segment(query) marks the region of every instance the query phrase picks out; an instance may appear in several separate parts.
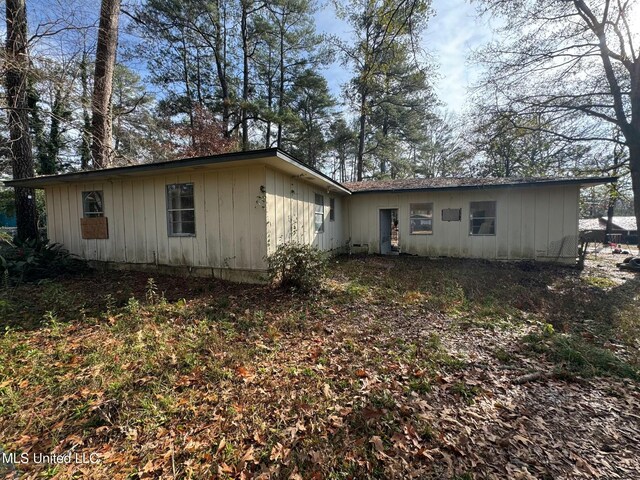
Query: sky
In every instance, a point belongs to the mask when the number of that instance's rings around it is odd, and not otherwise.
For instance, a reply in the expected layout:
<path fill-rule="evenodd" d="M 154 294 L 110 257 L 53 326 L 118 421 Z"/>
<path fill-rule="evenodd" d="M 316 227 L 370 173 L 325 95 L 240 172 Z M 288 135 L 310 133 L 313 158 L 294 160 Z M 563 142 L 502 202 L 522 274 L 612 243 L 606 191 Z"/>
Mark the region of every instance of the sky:
<path fill-rule="evenodd" d="M 464 113 L 469 95 L 468 89 L 478 77 L 479 69 L 467 60 L 471 51 L 484 45 L 491 37 L 490 28 L 477 18 L 474 6 L 467 0 L 433 0 L 432 7 L 435 15 L 430 18 L 427 28 L 422 37 L 422 45 L 432 58 L 436 66 L 432 83 L 440 100 L 445 108 L 459 114 Z M 60 15 L 67 17 L 82 17 L 81 24 L 91 23 L 89 19 L 97 20 L 98 11 L 91 0 L 29 0 L 30 15 L 38 17 L 49 11 L 53 18 Z M 321 0 L 321 7 L 315 15 L 317 32 L 337 36 L 347 40 L 351 35 L 349 24 L 337 18 L 331 0 Z M 323 72 L 335 97 L 341 100 L 342 86 L 351 78 L 351 73 L 336 60 Z M 144 65 L 136 65 L 142 75 L 146 72 Z M 127 36 L 121 35 L 122 40 Z"/>
<path fill-rule="evenodd" d="M 433 58 L 436 68 L 437 77 L 433 79 L 433 85 L 444 108 L 456 113 L 462 113 L 467 105 L 469 87 L 478 79 L 479 69 L 468 62 L 469 54 L 489 41 L 491 34 L 489 27 L 475 15 L 475 7 L 469 4 L 468 0 L 434 0 L 432 5 L 435 15 L 429 21 L 428 26 L 422 38 L 422 45 Z M 333 7 L 329 1 L 316 13 L 316 26 L 319 33 L 338 36 L 345 39 L 349 37 L 350 27 L 343 21 L 337 18 Z M 341 87 L 350 79 L 350 73 L 337 60 L 327 68 L 325 75 L 334 96 L 340 97 Z"/>

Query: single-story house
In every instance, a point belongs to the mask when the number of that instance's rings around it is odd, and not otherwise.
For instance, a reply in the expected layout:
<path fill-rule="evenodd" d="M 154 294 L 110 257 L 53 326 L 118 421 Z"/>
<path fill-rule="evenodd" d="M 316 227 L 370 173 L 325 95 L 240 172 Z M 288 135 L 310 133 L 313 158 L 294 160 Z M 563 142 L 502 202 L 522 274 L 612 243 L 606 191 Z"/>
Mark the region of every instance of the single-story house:
<path fill-rule="evenodd" d="M 182 270 L 189 273 L 245 281 L 261 280 L 266 269 L 266 258 L 282 243 L 293 241 L 310 244 L 328 252 L 351 251 L 514 260 L 524 259 L 573 263 L 577 256 L 579 187 L 615 181 L 611 178 L 501 179 L 460 179 L 450 178 L 376 181 L 341 184 L 276 148 L 155 163 L 13 180 L 8 185 L 41 188 L 45 190 L 49 239 L 65 246 L 72 254 L 113 267 L 158 270 Z"/>
<path fill-rule="evenodd" d="M 636 217 L 632 216 L 613 216 L 610 235 L 608 241 L 615 243 L 634 245 L 638 245 L 638 230 Z M 602 216 L 595 218 L 579 219 L 579 229 L 581 237 L 592 242 L 605 242 L 605 234 L 607 222 L 607 217 Z"/>

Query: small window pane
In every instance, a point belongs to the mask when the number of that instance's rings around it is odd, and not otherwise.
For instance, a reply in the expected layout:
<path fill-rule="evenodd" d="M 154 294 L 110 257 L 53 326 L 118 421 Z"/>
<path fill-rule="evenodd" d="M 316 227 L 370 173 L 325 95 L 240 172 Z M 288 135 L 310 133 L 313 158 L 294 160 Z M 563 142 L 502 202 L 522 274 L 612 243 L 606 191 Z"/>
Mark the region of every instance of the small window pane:
<path fill-rule="evenodd" d="M 410 204 L 410 234 L 433 234 L 433 203 L 422 203 L 420 204 Z"/>
<path fill-rule="evenodd" d="M 175 184 L 167 185 L 167 208 L 168 232 L 170 236 L 191 235 L 195 235 L 195 209 L 193 183 L 187 183 L 185 184 Z"/>
<path fill-rule="evenodd" d="M 104 216 L 103 197 L 103 191 L 89 191 L 87 192 L 82 192 L 83 206 L 83 217 L 100 217 Z"/>
<path fill-rule="evenodd" d="M 496 201 L 484 201 L 482 202 L 470 202 L 470 235 L 495 235 L 496 215 Z"/>
<path fill-rule="evenodd" d="M 330 198 L 329 221 L 335 221 L 335 198 Z"/>
<path fill-rule="evenodd" d="M 316 233 L 324 233 L 324 199 L 323 195 L 319 194 L 315 194 L 315 227 Z"/>

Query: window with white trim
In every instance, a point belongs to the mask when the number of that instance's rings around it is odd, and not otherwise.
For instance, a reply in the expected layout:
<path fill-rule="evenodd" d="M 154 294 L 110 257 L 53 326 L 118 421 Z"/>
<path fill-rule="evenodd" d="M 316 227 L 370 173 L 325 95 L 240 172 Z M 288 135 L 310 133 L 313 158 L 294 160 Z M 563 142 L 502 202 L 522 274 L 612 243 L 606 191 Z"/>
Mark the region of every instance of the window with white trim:
<path fill-rule="evenodd" d="M 331 221 L 335 221 L 335 198 L 330 198 L 329 215 L 329 220 Z"/>
<path fill-rule="evenodd" d="M 412 203 L 410 206 L 410 217 L 409 221 L 410 227 L 410 234 L 415 235 L 427 235 L 433 233 L 433 203 Z"/>
<path fill-rule="evenodd" d="M 315 221 L 315 229 L 316 233 L 324 233 L 324 199 L 323 195 L 319 194 L 315 194 L 315 213 L 314 217 Z"/>
<path fill-rule="evenodd" d="M 495 235 L 496 217 L 496 201 L 481 201 L 479 202 L 470 202 L 470 235 Z"/>
<path fill-rule="evenodd" d="M 169 236 L 195 236 L 195 219 L 194 192 L 193 183 L 183 183 L 179 184 L 171 184 L 166 186 L 167 210 L 168 232 Z"/>
<path fill-rule="evenodd" d="M 82 192 L 83 210 L 83 217 L 87 218 L 94 217 L 104 217 L 104 212 L 103 191 L 86 191 Z"/>

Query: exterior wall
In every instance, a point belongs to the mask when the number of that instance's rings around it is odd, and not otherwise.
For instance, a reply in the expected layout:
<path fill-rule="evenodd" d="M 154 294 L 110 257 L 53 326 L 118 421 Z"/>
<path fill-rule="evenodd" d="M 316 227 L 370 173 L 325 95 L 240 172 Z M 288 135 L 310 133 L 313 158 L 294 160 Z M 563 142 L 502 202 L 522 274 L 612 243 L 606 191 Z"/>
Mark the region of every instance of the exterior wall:
<path fill-rule="evenodd" d="M 338 195 L 330 194 L 318 187 L 290 175 L 268 167 L 266 173 L 267 250 L 269 254 L 273 253 L 280 244 L 293 241 L 314 246 L 325 251 L 337 251 L 345 246 L 346 240 L 343 232 L 344 198 Z M 315 193 L 324 195 L 324 233 L 316 233 L 314 216 L 315 212 Z M 329 215 L 330 198 L 335 198 L 335 220 L 331 221 Z"/>
<path fill-rule="evenodd" d="M 260 200 L 265 182 L 265 166 L 248 166 L 240 168 L 203 168 L 180 174 L 158 174 L 147 177 L 132 177 L 92 183 L 72 183 L 47 187 L 46 192 L 49 237 L 51 241 L 63 244 L 70 252 L 88 260 L 152 265 L 156 266 L 165 265 L 184 267 L 208 267 L 214 276 L 220 276 L 220 269 L 232 269 L 240 271 L 260 271 L 265 269 L 266 241 L 265 235 L 266 221 L 265 206 Z M 172 237 L 168 236 L 167 217 L 166 184 L 194 183 L 194 195 L 196 226 L 196 236 Z M 108 220 L 109 238 L 104 240 L 85 240 L 81 238 L 80 221 L 82 214 L 82 191 L 103 190 L 105 216 Z"/>
<path fill-rule="evenodd" d="M 359 251 L 357 245 L 369 253 L 379 253 L 379 210 L 383 208 L 398 208 L 400 252 L 424 256 L 441 256 L 494 259 L 530 259 L 574 263 L 577 255 L 579 186 L 550 187 L 506 188 L 415 193 L 370 193 L 356 194 L 349 198 L 349 236 L 355 251 Z M 469 210 L 471 201 L 496 201 L 496 236 L 469 236 Z M 409 235 L 409 203 L 433 203 L 433 235 Z M 442 222 L 441 211 L 446 208 L 462 208 L 462 220 L 458 222 Z"/>

